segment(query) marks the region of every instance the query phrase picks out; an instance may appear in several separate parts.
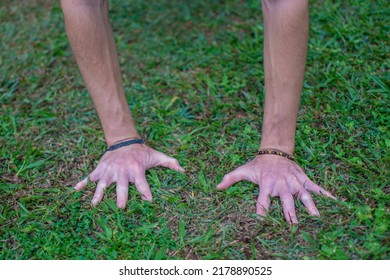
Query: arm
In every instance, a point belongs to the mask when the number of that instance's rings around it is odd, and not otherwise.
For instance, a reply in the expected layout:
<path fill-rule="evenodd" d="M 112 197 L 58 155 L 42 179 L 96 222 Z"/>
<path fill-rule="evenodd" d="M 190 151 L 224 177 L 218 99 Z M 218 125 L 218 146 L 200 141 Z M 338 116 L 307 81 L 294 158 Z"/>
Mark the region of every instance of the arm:
<path fill-rule="evenodd" d="M 126 100 L 120 74 L 116 49 L 112 32 L 108 17 L 108 5 L 107 1 L 80 1 L 62 0 L 61 3 L 64 14 L 67 34 L 76 60 L 88 90 L 92 98 L 103 128 L 106 140 L 108 146 L 127 138 L 138 138 L 139 136 L 134 125 Z"/>
<path fill-rule="evenodd" d="M 280 150 L 286 153 L 293 154 L 294 150 L 296 122 L 303 82 L 308 40 L 309 19 L 308 0 L 263 0 L 262 5 L 265 31 L 264 50 L 265 90 L 265 106 L 260 149 L 272 148 Z M 288 159 L 275 155 L 260 155 L 250 162 L 238 168 L 224 177 L 222 181 L 217 187 L 223 189 L 241 180 L 248 180 L 260 186 L 260 192 L 257 203 L 257 215 L 266 216 L 270 203 L 270 196 L 281 198 L 285 218 L 290 223 L 297 223 L 293 196 L 297 194 L 311 215 L 319 216 L 319 213 L 311 197 L 309 191 L 333 197 L 332 195 L 311 181 L 296 163 Z"/>
<path fill-rule="evenodd" d="M 308 0 L 279 1 L 271 0 L 269 1 L 262 1 L 263 14 L 264 18 L 264 64 L 265 72 L 265 104 L 264 117 L 262 131 L 262 138 L 260 148 L 276 148 L 291 154 L 294 152 L 296 122 L 303 82 L 307 51 L 309 22 Z"/>
<path fill-rule="evenodd" d="M 140 138 L 136 129 L 129 109 L 122 84 L 114 39 L 108 17 L 108 1 L 82 0 L 61 0 L 61 4 L 64 15 L 66 29 L 70 44 L 81 73 L 99 116 L 104 132 L 107 146 L 132 138 Z M 152 200 L 150 189 L 145 177 L 146 169 L 160 165 L 179 171 L 183 171 L 178 162 L 174 159 L 152 149 L 143 144 L 136 144 L 105 153 L 97 167 L 90 175 L 90 181 L 99 181 L 92 202 L 95 205 L 101 201 L 105 188 L 113 182 L 117 182 L 117 203 L 118 207 L 124 208 L 128 198 L 128 182 L 135 183 L 137 189 L 142 195 L 143 199 Z M 87 178 L 78 183 L 75 187 L 78 191 L 87 185 Z"/>

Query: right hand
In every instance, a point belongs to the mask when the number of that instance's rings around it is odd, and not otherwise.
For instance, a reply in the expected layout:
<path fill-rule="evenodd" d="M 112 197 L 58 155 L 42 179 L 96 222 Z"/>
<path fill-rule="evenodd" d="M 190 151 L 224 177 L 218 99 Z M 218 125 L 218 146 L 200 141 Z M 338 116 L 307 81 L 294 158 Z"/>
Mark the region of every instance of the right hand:
<path fill-rule="evenodd" d="M 112 183 L 116 182 L 117 204 L 118 207 L 124 209 L 128 199 L 128 187 L 129 183 L 134 183 L 143 200 L 152 201 L 152 194 L 148 183 L 145 176 L 145 170 L 159 166 L 166 167 L 183 173 L 184 170 L 175 158 L 170 157 L 143 144 L 133 144 L 133 145 L 122 147 L 116 150 L 107 152 L 103 155 L 95 170 L 89 176 L 89 180 L 93 182 L 98 182 L 92 201 L 92 205 L 97 205 L 102 199 L 106 188 Z M 75 188 L 78 192 L 88 184 L 88 177 L 75 184 Z"/>

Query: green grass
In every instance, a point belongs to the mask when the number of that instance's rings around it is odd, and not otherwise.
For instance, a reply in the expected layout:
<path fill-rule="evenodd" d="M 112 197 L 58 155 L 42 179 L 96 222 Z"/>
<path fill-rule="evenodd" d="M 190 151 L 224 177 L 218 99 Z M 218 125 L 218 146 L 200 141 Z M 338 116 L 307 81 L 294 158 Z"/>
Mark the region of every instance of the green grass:
<path fill-rule="evenodd" d="M 149 145 L 176 157 L 188 172 L 184 175 L 162 169 L 151 169 L 147 175 L 156 201 L 151 204 L 141 201 L 133 187 L 130 192 L 131 198 L 125 211 L 116 209 L 114 188 L 110 189 L 103 202 L 96 208 L 90 207 L 93 185 L 81 193 L 72 192 L 71 187 L 95 167 L 105 147 L 100 124 L 71 54 L 64 29 L 62 14 L 57 2 L 35 1 L 5 1 L 0 8 L 0 255 L 0 259 L 389 259 L 390 132 L 389 35 L 388 17 L 390 12 L 386 1 L 312 1 L 310 40 L 306 76 L 297 130 L 296 153 L 298 161 L 311 178 L 343 200 L 334 202 L 322 197 L 314 197 L 322 218 L 311 218 L 297 201 L 298 226 L 290 227 L 284 220 L 278 199 L 273 199 L 270 216 L 262 223 L 254 215 L 258 187 L 248 182 L 239 183 L 225 192 L 215 190 L 215 186 L 225 173 L 253 158 L 259 142 L 263 103 L 263 84 L 262 51 L 263 31 L 261 10 L 258 1 L 112 1 L 110 15 L 116 39 L 127 97 L 140 133 L 147 137 Z"/>

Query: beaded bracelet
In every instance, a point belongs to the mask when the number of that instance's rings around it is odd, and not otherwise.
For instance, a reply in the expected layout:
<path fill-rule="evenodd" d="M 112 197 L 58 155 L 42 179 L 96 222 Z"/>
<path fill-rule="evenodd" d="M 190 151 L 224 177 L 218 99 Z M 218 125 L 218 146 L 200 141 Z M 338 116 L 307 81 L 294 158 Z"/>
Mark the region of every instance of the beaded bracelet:
<path fill-rule="evenodd" d="M 127 146 L 134 144 L 144 144 L 145 142 L 145 140 L 140 138 L 138 139 L 133 139 L 121 142 L 117 144 L 111 146 L 105 151 L 112 151 L 122 147 Z"/>
<path fill-rule="evenodd" d="M 263 149 L 258 151 L 258 155 L 270 154 L 275 155 L 281 156 L 291 160 L 294 161 L 294 156 L 286 153 L 282 151 L 275 149 Z"/>

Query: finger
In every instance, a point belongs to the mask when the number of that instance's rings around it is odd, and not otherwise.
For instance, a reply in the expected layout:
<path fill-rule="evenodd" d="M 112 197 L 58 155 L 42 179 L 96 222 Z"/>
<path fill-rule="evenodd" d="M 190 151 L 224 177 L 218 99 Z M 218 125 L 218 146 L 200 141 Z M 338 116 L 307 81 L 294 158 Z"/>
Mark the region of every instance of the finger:
<path fill-rule="evenodd" d="M 91 173 L 89 176 L 89 178 L 91 182 L 95 182 L 99 180 L 102 176 L 104 172 L 106 166 L 103 164 L 99 164 Z"/>
<path fill-rule="evenodd" d="M 264 190 L 260 190 L 260 193 L 257 200 L 256 211 L 257 214 L 264 217 L 266 216 L 269 209 L 270 203 L 270 196 L 269 192 L 263 189 Z"/>
<path fill-rule="evenodd" d="M 184 168 L 181 167 L 177 159 L 171 157 L 166 155 L 163 153 L 157 151 L 158 159 L 157 165 L 156 163 L 155 166 L 161 166 L 169 168 L 173 170 L 178 171 L 183 173 L 185 172 Z"/>
<path fill-rule="evenodd" d="M 104 193 L 104 192 L 108 185 L 102 178 L 98 183 L 98 184 L 95 191 L 92 201 L 92 205 L 95 206 L 102 200 Z"/>
<path fill-rule="evenodd" d="M 117 181 L 116 187 L 117 197 L 117 206 L 122 209 L 124 209 L 128 200 L 128 185 L 129 183 L 126 177 L 120 177 Z"/>
<path fill-rule="evenodd" d="M 246 179 L 246 175 L 243 169 L 242 168 L 238 168 L 233 171 L 225 175 L 222 180 L 216 187 L 219 189 L 225 189 L 238 182 Z"/>
<path fill-rule="evenodd" d="M 85 178 L 77 183 L 74 188 L 75 189 L 78 191 L 79 191 L 85 187 L 88 183 L 88 177 Z"/>
<path fill-rule="evenodd" d="M 134 183 L 138 191 L 142 196 L 142 199 L 152 202 L 152 194 L 149 185 L 147 181 L 144 173 L 142 173 L 137 176 Z"/>
<path fill-rule="evenodd" d="M 292 195 L 290 194 L 286 194 L 280 197 L 281 199 L 284 215 L 285 218 L 288 223 L 293 224 L 297 224 L 298 222 L 296 215 L 295 208 L 294 200 Z"/>
<path fill-rule="evenodd" d="M 303 189 L 298 193 L 298 197 L 302 202 L 310 215 L 319 217 L 320 215 L 320 214 L 310 194 L 307 190 Z"/>
<path fill-rule="evenodd" d="M 309 179 L 307 179 L 303 184 L 305 188 L 306 189 L 317 194 L 326 196 L 331 198 L 335 200 L 337 200 L 337 198 L 335 197 L 329 192 L 319 186 L 313 182 Z"/>

